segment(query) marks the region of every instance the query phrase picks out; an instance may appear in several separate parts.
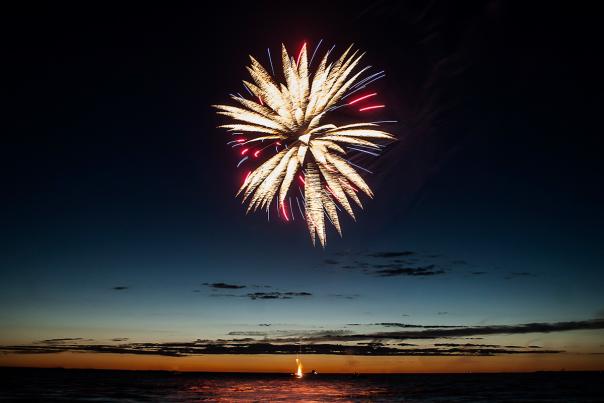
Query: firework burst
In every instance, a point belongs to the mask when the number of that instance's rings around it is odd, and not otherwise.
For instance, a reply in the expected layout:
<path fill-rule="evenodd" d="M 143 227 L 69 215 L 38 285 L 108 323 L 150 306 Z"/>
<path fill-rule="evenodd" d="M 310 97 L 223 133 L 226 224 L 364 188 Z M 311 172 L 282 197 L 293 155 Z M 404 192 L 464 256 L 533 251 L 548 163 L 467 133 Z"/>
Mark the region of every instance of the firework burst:
<path fill-rule="evenodd" d="M 318 47 L 314 51 L 309 64 L 305 43 L 295 59 L 289 55 L 283 44 L 281 53 L 284 83 L 277 83 L 269 50 L 267 48 L 272 75 L 252 56 L 248 70 L 253 81 L 242 81 L 252 100 L 245 98 L 239 94 L 231 96 L 236 106 L 214 105 L 219 114 L 232 119 L 230 123 L 219 126 L 241 137 L 230 142 L 240 153 L 242 158 L 238 165 L 258 159 L 267 148 L 276 153 L 254 169 L 249 170 L 238 193 L 248 205 L 247 212 L 265 208 L 268 212 L 272 201 L 277 199 L 278 212 L 287 221 L 295 218 L 289 193 L 294 181 L 299 180 L 304 189 L 300 188 L 302 203 L 296 198 L 299 209 L 307 224 L 314 245 L 316 236 L 324 247 L 326 241 L 325 215 L 341 235 L 338 211 L 342 207 L 354 220 L 355 216 L 350 200 L 362 208 L 358 191 L 372 198 L 373 193 L 355 167 L 363 169 L 346 158 L 348 152 L 363 152 L 377 156 L 381 147 L 379 142 L 393 140 L 394 136 L 380 129 L 378 122 L 357 122 L 339 126 L 326 122 L 328 113 L 344 106 L 358 107 L 378 93 L 367 94 L 350 101 L 344 101 L 348 96 L 363 89 L 372 82 L 384 76 L 382 72 L 359 79 L 370 67 L 358 68 L 363 55 L 349 47 L 337 60 L 329 62 L 330 51 L 326 52 L 313 73 L 309 69 Z M 381 108 L 385 105 L 368 105 L 359 108 L 360 112 Z"/>

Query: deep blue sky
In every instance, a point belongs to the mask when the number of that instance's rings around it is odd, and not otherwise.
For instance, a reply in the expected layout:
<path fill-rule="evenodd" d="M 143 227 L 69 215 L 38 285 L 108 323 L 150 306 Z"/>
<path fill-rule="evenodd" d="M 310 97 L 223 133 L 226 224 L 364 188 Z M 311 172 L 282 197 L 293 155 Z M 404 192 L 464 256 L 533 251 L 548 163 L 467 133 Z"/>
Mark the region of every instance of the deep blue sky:
<path fill-rule="evenodd" d="M 221 9 L 150 9 L 98 10 L 66 8 L 15 11 L 9 47 L 10 129 L 5 130 L 3 150 L 2 268 L 0 272 L 0 321 L 7 332 L 3 340 L 32 340 L 99 332 L 113 337 L 152 334 L 159 338 L 218 337 L 239 326 L 275 323 L 310 327 L 372 321 L 453 324 L 504 324 L 592 319 L 602 315 L 603 202 L 601 145 L 602 70 L 593 15 L 578 9 L 569 10 L 546 3 L 531 6 L 477 1 L 463 5 L 439 6 L 424 15 L 420 6 L 403 7 L 391 2 L 293 10 L 246 6 Z M 388 117 L 401 121 L 393 129 L 401 139 L 374 167 L 379 174 L 367 179 L 377 192 L 355 223 L 344 219 L 342 240 L 331 230 L 326 250 L 312 246 L 301 220 L 286 225 L 261 214 L 248 216 L 234 195 L 241 175 L 210 104 L 226 101 L 227 93 L 239 90 L 248 53 L 263 57 L 266 46 L 276 50 L 282 41 L 296 49 L 304 40 L 314 44 L 321 38 L 342 48 L 352 41 L 368 52 L 368 60 L 388 73 L 381 90 L 388 95 Z M 413 251 L 417 267 L 433 264 L 447 272 L 439 275 L 381 277 L 342 267 L 364 255 L 386 251 Z M 227 290 L 213 290 L 202 282 L 247 285 L 243 293 L 267 290 L 309 292 L 313 297 L 262 301 L 239 297 L 209 297 Z"/>

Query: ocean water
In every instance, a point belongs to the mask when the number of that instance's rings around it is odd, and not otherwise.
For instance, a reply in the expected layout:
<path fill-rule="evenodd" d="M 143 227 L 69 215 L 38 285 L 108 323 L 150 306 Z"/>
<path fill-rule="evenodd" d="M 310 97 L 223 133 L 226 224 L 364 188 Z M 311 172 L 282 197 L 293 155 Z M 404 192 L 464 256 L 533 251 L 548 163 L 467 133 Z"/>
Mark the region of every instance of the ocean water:
<path fill-rule="evenodd" d="M 328 375 L 306 376 L 301 379 L 279 374 L 173 373 L 169 372 L 42 369 L 0 368 L 0 401 L 139 402 L 566 402 L 604 402 L 604 372 L 576 372 L 501 374 L 408 374 L 386 375 Z"/>

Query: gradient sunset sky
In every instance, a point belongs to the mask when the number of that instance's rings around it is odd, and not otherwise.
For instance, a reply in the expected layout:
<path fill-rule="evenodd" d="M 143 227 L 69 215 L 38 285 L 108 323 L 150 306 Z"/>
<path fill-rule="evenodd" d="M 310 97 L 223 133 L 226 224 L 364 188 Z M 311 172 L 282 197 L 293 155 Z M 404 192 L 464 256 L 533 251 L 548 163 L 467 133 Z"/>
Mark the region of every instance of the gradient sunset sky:
<path fill-rule="evenodd" d="M 53 5 L 43 9 L 14 11 L 9 61 L 15 126 L 3 141 L 5 173 L 2 219 L 2 264 L 0 270 L 0 366 L 27 366 L 228 371 L 293 371 L 295 354 L 301 351 L 305 368 L 328 372 L 439 372 L 604 369 L 603 214 L 601 114 L 601 62 L 592 57 L 596 48 L 595 19 L 578 9 L 484 1 L 426 6 L 423 2 L 336 2 L 332 4 L 217 6 L 213 8 L 88 9 Z M 243 174 L 210 105 L 225 102 L 230 92 L 240 92 L 249 53 L 266 64 L 266 48 L 315 46 L 320 39 L 340 52 L 351 42 L 367 52 L 367 62 L 388 74 L 376 87 L 388 105 L 370 118 L 398 120 L 389 129 L 401 139 L 379 159 L 366 161 L 374 174 L 365 177 L 377 194 L 353 220 L 343 219 L 343 239 L 330 229 L 327 248 L 313 247 L 300 215 L 287 224 L 275 216 L 249 215 L 234 196 Z"/>

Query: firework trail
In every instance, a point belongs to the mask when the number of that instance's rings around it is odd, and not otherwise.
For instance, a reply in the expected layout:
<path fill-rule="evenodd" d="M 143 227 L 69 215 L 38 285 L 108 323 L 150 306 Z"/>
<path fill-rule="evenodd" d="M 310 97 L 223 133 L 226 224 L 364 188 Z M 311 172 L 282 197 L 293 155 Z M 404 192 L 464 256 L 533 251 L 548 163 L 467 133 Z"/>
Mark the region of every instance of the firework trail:
<path fill-rule="evenodd" d="M 393 135 L 380 129 L 379 122 L 353 122 L 338 126 L 328 121 L 328 113 L 345 106 L 359 113 L 374 113 L 386 107 L 382 104 L 373 103 L 378 92 L 362 93 L 367 85 L 385 76 L 382 71 L 361 78 L 371 67 L 358 68 L 363 55 L 349 47 L 337 60 L 329 60 L 333 47 L 326 53 L 311 73 L 310 67 L 321 42 L 318 43 L 309 62 L 306 43 L 294 59 L 282 44 L 281 59 L 284 82 L 278 82 L 269 48 L 267 51 L 272 75 L 251 55 L 251 64 L 247 69 L 253 80 L 242 82 L 251 99 L 231 94 L 234 105 L 213 105 L 219 114 L 230 118 L 231 122 L 220 126 L 238 137 L 228 143 L 241 155 L 237 166 L 264 161 L 252 169 L 246 169 L 247 173 L 238 193 L 248 205 L 247 211 L 268 210 L 276 197 L 278 215 L 285 221 L 295 220 L 289 191 L 292 183 L 298 178 L 303 189 L 301 193 L 303 203 L 298 202 L 299 210 L 306 222 L 314 245 L 317 236 L 322 246 L 326 243 L 325 215 L 341 236 L 341 229 L 338 213 L 341 208 L 354 219 L 355 215 L 350 200 L 362 208 L 359 191 L 372 198 L 373 193 L 356 169 L 366 172 L 371 172 L 352 162 L 347 154 L 352 152 L 378 156 L 383 142 L 395 140 Z M 354 93 L 358 93 L 354 99 L 345 99 Z M 272 154 L 267 160 L 263 154 Z"/>

